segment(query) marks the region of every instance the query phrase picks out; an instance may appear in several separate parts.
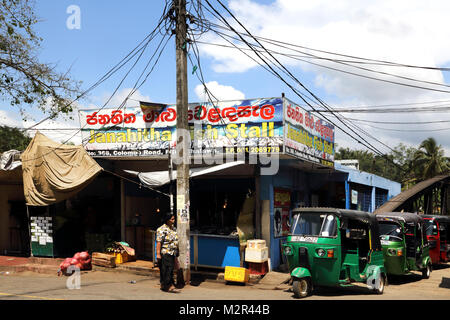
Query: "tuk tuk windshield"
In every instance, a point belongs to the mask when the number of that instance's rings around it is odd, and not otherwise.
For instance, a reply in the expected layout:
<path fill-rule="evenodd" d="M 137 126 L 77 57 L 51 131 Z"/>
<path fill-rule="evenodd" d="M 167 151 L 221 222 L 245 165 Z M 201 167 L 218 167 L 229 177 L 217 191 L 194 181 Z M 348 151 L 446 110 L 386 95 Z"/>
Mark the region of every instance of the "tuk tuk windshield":
<path fill-rule="evenodd" d="M 438 235 L 438 230 L 437 225 L 434 221 L 426 219 L 426 221 L 424 218 L 424 223 L 425 233 L 427 236 L 436 235 Z"/>
<path fill-rule="evenodd" d="M 302 213 L 294 216 L 294 221 L 292 225 L 291 232 L 292 235 L 306 235 L 310 236 L 333 237 L 337 237 L 337 221 L 335 216 L 331 214 L 320 214 L 306 213 Z"/>
<path fill-rule="evenodd" d="M 379 226 L 380 237 L 384 238 L 385 240 L 392 241 L 402 241 L 403 239 L 403 234 L 401 230 L 401 226 L 396 223 L 392 222 L 381 222 L 380 221 Z"/>

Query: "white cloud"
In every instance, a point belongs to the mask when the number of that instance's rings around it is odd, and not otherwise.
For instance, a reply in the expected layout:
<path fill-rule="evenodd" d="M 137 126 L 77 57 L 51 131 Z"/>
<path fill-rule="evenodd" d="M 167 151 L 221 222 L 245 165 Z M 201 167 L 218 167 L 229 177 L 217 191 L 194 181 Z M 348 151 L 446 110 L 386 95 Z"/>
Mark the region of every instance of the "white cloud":
<path fill-rule="evenodd" d="M 125 107 L 130 107 L 139 106 L 139 102 L 137 101 L 142 101 L 151 102 L 150 96 L 146 96 L 142 94 L 139 90 L 137 90 L 132 94 L 130 95 L 131 91 L 134 89 L 130 88 L 126 88 L 121 90 L 116 94 L 108 105 L 112 107 L 113 108 L 117 108 L 122 105 L 126 98 L 126 102 Z"/>
<path fill-rule="evenodd" d="M 211 94 L 211 99 L 216 100 L 222 101 L 233 100 L 240 100 L 245 99 L 245 94 L 231 86 L 222 85 L 215 81 L 211 81 L 205 84 Z M 206 93 L 203 85 L 201 83 L 195 87 L 195 92 L 200 102 L 210 101 L 210 99 L 207 93 Z"/>
<path fill-rule="evenodd" d="M 14 114 L 8 111 L 2 110 L 0 110 L 0 125 L 4 126 L 15 127 L 20 127 L 22 122 L 22 120 L 21 119 L 17 119 L 17 114 Z"/>
<path fill-rule="evenodd" d="M 27 122 L 27 128 L 34 126 L 32 130 L 28 130 L 30 136 L 34 136 L 37 130 L 38 131 L 49 138 L 56 142 L 65 143 L 72 143 L 79 146 L 82 142 L 81 135 L 79 131 L 79 127 L 78 120 L 65 121 L 47 120 L 35 126 L 34 127 L 35 122 Z"/>
<path fill-rule="evenodd" d="M 46 118 L 49 116 L 35 110 L 34 115 L 27 114 L 25 122 L 18 114 L 3 110 L 0 110 L 0 125 L 4 125 L 12 127 L 27 128 L 26 134 L 33 137 L 38 130 L 49 138 L 57 142 L 69 142 L 78 145 L 82 144 L 81 135 L 79 131 L 80 127 L 78 112 L 81 109 L 99 109 L 106 103 L 111 94 L 109 93 L 99 98 L 95 97 L 91 100 L 97 100 L 101 102 L 100 106 L 89 101 L 86 105 L 82 105 L 77 102 L 73 103 L 73 112 L 69 114 L 62 114 L 51 120 Z M 105 108 L 118 108 L 130 93 L 132 88 L 126 88 L 119 91 L 109 102 Z M 139 101 L 152 101 L 149 97 L 142 94 L 138 90 L 129 97 L 126 103 L 126 107 L 133 107 L 139 105 Z"/>
<path fill-rule="evenodd" d="M 438 67 L 450 63 L 450 43 L 444 39 L 450 39 L 450 21 L 447 17 L 450 7 L 450 1 L 436 0 L 430 3 L 417 0 L 379 0 L 370 2 L 349 0 L 333 1 L 320 0 L 314 1 L 276 0 L 269 4 L 261 4 L 254 0 L 230 0 L 228 5 L 233 13 L 253 35 L 297 45 L 302 47 L 296 47 L 301 53 L 263 42 L 265 47 L 276 51 L 299 55 L 313 54 L 325 58 L 348 60 L 351 58 L 306 49 L 311 48 L 353 56 L 389 61 L 412 65 Z M 438 86 L 365 71 L 322 59 L 301 59 L 322 65 L 318 66 L 278 55 L 278 59 L 299 79 L 304 79 L 306 75 L 312 76 L 314 87 L 307 88 L 322 98 L 325 92 L 329 96 L 327 104 L 334 107 L 409 103 L 450 99 L 448 94 L 408 87 L 412 86 L 431 87 L 440 90 L 449 91 L 442 72 L 423 69 L 394 67 L 366 64 L 358 66 L 407 78 L 437 83 L 443 86 Z M 443 146 L 448 156 L 450 149 L 449 131 L 420 131 L 425 129 L 434 130 L 450 127 L 450 123 L 422 125 L 382 125 L 354 122 L 357 126 L 393 148 L 400 142 L 416 146 L 431 135 Z M 237 50 L 204 45 L 201 52 L 212 58 L 214 72 L 244 72 L 259 66 Z M 386 115 L 372 114 L 357 114 L 360 119 L 411 122 L 446 119 L 443 113 L 391 113 Z M 339 145 L 347 143 L 359 148 L 364 148 L 345 134 L 339 133 L 337 137 Z M 408 86 L 402 86 L 328 69 L 335 68 L 365 76 L 380 78 L 387 81 L 404 83 Z M 369 142 L 385 153 L 390 150 L 374 139 L 366 137 Z M 209 36 L 203 41 L 230 45 L 221 38 Z M 229 15 L 224 15 L 237 30 L 243 31 Z M 335 119 L 335 124 L 348 132 L 354 132 Z M 373 126 L 388 128 L 403 131 L 382 130 Z M 241 47 L 245 47 L 244 43 L 235 41 Z M 349 117 L 355 114 L 344 114 Z"/>
<path fill-rule="evenodd" d="M 126 88 L 119 90 L 111 99 L 111 92 L 107 92 L 97 99 L 100 102 L 97 104 L 90 104 L 88 108 L 97 109 L 102 108 L 105 104 L 105 108 L 120 108 L 125 102 L 125 107 L 132 107 L 139 106 L 139 101 L 151 102 L 150 97 L 142 94 L 138 89 L 130 95 L 133 89 L 131 88 Z"/>
<path fill-rule="evenodd" d="M 431 5 L 426 5 L 419 1 L 378 1 L 370 5 L 365 2 L 346 0 L 334 2 L 324 0 L 311 2 L 279 0 L 265 6 L 249 0 L 230 0 L 229 5 L 237 17 L 254 35 L 318 49 L 381 60 L 386 60 L 418 65 L 435 66 L 450 61 L 450 44 L 438 39 L 449 39 L 450 29 L 444 25 L 449 23 L 446 17 L 450 4 L 445 1 L 436 1 Z M 344 98 L 357 94 L 372 101 L 386 100 L 400 96 L 410 96 L 412 91 L 404 87 L 392 86 L 338 72 L 279 56 L 279 60 L 296 72 L 314 72 L 318 78 L 316 84 L 324 88 L 331 94 Z M 205 54 L 213 57 L 214 61 L 213 67 L 216 72 L 244 72 L 258 65 L 236 49 L 217 48 L 205 45 L 201 48 Z M 415 69 L 385 67 L 375 66 L 378 71 L 398 74 L 407 77 L 442 83 L 444 78 L 440 72 Z M 371 73 L 322 60 L 307 60 L 326 66 L 401 82 L 407 81 L 387 76 Z M 275 46 L 264 43 L 265 47 L 287 53 L 288 51 L 279 46 Z M 338 57 L 298 48 L 304 52 L 316 54 L 325 57 Z M 216 36 L 213 42 L 227 44 L 224 40 Z M 372 90 L 374 85 L 384 89 Z M 232 18 L 228 17 L 229 23 L 233 22 Z M 239 30 L 243 29 L 232 23 Z M 206 41 L 213 41 L 211 37 Z M 246 46 L 240 43 L 241 48 Z"/>

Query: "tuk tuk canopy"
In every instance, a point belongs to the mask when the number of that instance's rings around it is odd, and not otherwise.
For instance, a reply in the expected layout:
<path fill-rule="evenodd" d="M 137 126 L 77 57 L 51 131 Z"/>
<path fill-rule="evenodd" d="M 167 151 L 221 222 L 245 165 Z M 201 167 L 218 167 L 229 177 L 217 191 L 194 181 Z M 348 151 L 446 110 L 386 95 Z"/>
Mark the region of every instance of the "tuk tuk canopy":
<path fill-rule="evenodd" d="M 440 223 L 443 223 L 450 224 L 450 216 L 446 216 L 432 215 L 424 215 L 421 217 L 425 218 L 429 218 Z"/>
<path fill-rule="evenodd" d="M 375 215 L 378 220 L 378 221 L 382 221 L 386 218 L 392 219 L 398 221 L 402 221 L 405 223 L 417 225 L 419 223 L 423 220 L 422 216 L 416 213 L 402 212 L 389 212 L 387 213 L 377 214 Z"/>
<path fill-rule="evenodd" d="M 334 208 L 327 208 L 316 207 L 312 208 L 298 208 L 293 210 L 292 213 L 294 215 L 298 213 L 306 212 L 311 213 L 315 212 L 320 213 L 327 213 L 334 214 L 340 218 L 349 218 L 360 222 L 366 224 L 377 224 L 377 221 L 375 215 L 371 213 L 363 211 L 353 210 Z"/>

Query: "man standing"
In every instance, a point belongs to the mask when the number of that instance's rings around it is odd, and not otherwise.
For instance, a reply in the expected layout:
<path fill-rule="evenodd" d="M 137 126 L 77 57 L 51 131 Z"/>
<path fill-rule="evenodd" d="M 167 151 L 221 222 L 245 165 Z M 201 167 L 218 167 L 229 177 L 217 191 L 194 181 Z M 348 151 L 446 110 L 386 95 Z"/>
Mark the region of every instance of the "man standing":
<path fill-rule="evenodd" d="M 157 253 L 158 264 L 160 269 L 160 276 L 161 290 L 168 292 L 180 292 L 175 287 L 173 279 L 173 275 L 174 269 L 177 263 L 178 249 L 178 236 L 174 225 L 175 223 L 175 216 L 170 211 L 163 216 L 163 225 L 157 229 L 156 237 L 157 245 L 156 249 Z"/>

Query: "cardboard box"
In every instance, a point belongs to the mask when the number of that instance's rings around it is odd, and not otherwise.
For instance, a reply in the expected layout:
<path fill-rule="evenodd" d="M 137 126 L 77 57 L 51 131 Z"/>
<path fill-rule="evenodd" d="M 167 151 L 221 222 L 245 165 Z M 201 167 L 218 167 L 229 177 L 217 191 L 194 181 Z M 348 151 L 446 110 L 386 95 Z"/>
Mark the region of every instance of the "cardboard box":
<path fill-rule="evenodd" d="M 248 262 L 260 263 L 268 260 L 268 247 L 264 247 L 266 248 L 258 249 L 252 249 L 246 248 L 245 253 L 245 261 Z"/>
<path fill-rule="evenodd" d="M 116 257 L 113 255 L 96 252 L 92 252 L 92 264 L 94 265 L 112 268 L 116 268 Z"/>
<path fill-rule="evenodd" d="M 244 283 L 248 282 L 249 278 L 249 270 L 245 268 L 238 267 L 234 267 L 226 266 L 225 269 L 224 281 L 239 282 Z"/>

